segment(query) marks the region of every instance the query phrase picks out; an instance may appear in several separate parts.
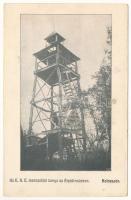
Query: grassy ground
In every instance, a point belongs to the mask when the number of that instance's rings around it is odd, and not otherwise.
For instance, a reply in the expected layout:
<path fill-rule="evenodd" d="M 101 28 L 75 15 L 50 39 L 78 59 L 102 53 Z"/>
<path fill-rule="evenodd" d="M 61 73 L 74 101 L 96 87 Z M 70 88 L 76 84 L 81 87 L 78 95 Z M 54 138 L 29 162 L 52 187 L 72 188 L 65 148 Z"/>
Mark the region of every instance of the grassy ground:
<path fill-rule="evenodd" d="M 84 161 L 80 161 L 77 159 L 72 159 L 64 161 L 56 160 L 45 160 L 45 155 L 43 154 L 24 154 L 27 156 L 22 156 L 21 159 L 21 170 L 30 170 L 34 171 L 51 170 L 68 170 L 89 171 L 101 171 L 110 170 L 111 168 L 111 162 L 109 154 L 101 151 L 97 151 L 99 152 L 93 152 L 87 153 L 87 155 Z"/>

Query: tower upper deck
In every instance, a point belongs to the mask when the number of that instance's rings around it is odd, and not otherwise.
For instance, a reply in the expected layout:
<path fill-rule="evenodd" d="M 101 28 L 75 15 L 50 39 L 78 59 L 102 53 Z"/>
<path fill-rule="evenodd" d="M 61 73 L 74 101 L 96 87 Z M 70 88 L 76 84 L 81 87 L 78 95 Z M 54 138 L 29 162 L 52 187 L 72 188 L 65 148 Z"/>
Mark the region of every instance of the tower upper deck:
<path fill-rule="evenodd" d="M 65 40 L 60 34 L 56 33 L 53 33 L 44 39 L 50 44 L 48 46 L 33 54 L 39 61 L 39 64 L 40 70 L 39 67 L 35 73 L 37 75 L 42 79 L 49 83 L 50 85 L 57 84 L 58 82 L 57 71 L 57 67 L 59 67 L 62 73 L 65 71 L 69 71 L 69 75 L 71 79 L 72 82 L 76 77 L 76 79 L 79 78 L 79 74 L 78 74 L 76 69 L 77 67 L 77 61 L 81 59 L 78 57 L 64 46 L 60 43 L 63 42 Z M 47 81 L 46 79 L 53 71 L 53 75 L 52 81 Z M 63 76 L 63 80 L 66 81 L 66 76 L 65 74 L 61 76 Z M 44 67 L 40 65 L 44 64 Z"/>

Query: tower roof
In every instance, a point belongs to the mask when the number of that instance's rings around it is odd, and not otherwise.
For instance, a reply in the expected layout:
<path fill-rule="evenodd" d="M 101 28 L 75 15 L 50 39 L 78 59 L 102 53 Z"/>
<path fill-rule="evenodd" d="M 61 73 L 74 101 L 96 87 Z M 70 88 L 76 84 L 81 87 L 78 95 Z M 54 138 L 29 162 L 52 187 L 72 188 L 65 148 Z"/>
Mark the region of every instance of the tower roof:
<path fill-rule="evenodd" d="M 60 33 L 54 32 L 52 33 L 47 37 L 45 39 L 48 43 L 52 44 L 56 42 L 60 43 L 66 39 L 59 34 Z"/>

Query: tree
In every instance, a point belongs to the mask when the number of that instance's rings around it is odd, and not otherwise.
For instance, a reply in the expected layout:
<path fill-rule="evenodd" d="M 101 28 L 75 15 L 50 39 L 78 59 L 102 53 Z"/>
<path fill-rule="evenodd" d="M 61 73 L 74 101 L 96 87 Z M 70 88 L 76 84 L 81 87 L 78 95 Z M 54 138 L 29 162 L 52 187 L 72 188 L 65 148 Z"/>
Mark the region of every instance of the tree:
<path fill-rule="evenodd" d="M 111 48 L 112 44 L 112 31 L 110 27 L 108 27 L 107 30 L 107 35 L 108 33 L 106 44 L 107 42 L 107 48 L 106 46 L 104 58 L 98 72 L 97 71 L 93 77 L 97 81 L 91 89 L 90 87 L 86 94 L 85 103 L 89 110 L 91 115 L 94 120 L 94 122 L 96 129 L 97 134 L 96 139 L 96 140 L 98 143 L 98 144 L 105 140 L 105 139 L 109 141 L 109 146 L 108 151 L 110 155 L 111 153 L 111 74 L 112 54 Z"/>

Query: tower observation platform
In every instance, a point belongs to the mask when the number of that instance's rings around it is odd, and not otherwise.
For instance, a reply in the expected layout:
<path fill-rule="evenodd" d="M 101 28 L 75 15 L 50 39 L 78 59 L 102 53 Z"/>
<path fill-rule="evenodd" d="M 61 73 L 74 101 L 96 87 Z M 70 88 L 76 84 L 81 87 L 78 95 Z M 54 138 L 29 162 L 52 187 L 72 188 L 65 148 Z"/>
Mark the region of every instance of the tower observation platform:
<path fill-rule="evenodd" d="M 28 131 L 26 135 L 26 147 L 30 149 L 35 147 L 33 146 L 44 146 L 45 159 L 53 159 L 53 156 L 58 155 L 59 160 L 70 159 L 79 159 L 82 152 L 86 150 L 86 138 L 84 118 L 82 103 L 81 99 L 80 76 L 78 72 L 78 61 L 81 59 L 69 50 L 62 44 L 65 40 L 60 34 L 55 32 L 46 37 L 45 40 L 47 42 L 47 46 L 39 51 L 33 54 L 36 60 L 35 62 L 34 81 L 31 103 L 30 115 L 29 122 L 29 127 Z"/>
<path fill-rule="evenodd" d="M 45 81 L 50 85 L 55 85 L 59 84 L 59 78 L 57 72 L 57 70 L 58 66 L 62 74 L 62 81 L 65 82 L 67 81 L 67 77 L 66 73 L 67 71 L 70 78 L 70 81 L 77 80 L 75 79 L 79 78 L 79 74 L 77 72 L 76 66 L 76 62 L 80 59 L 60 43 L 61 42 L 64 40 L 58 33 L 56 33 L 51 35 L 45 40 L 51 44 L 47 47 L 35 53 L 34 56 L 41 62 L 45 64 L 45 67 L 41 69 L 36 70 L 35 74 Z M 51 73 L 52 74 L 53 78 L 46 79 Z"/>

